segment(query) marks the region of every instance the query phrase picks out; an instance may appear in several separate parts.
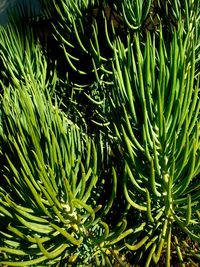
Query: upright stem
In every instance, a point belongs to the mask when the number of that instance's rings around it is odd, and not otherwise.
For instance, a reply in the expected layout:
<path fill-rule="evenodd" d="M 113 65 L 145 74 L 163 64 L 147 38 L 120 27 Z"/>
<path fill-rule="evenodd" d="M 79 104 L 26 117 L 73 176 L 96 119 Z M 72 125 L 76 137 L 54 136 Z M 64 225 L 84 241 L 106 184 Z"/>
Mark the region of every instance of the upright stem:
<path fill-rule="evenodd" d="M 171 232 L 172 224 L 171 217 L 169 217 L 169 222 L 167 232 L 167 241 L 166 256 L 166 267 L 170 267 L 170 263 L 171 249 Z"/>
<path fill-rule="evenodd" d="M 166 216 L 168 221 L 166 235 L 166 241 L 167 245 L 166 250 L 166 262 L 165 266 L 168 267 L 170 267 L 170 263 L 171 249 L 171 237 L 172 219 L 172 208 L 173 210 L 172 202 L 173 204 L 172 197 L 172 178 L 169 174 L 165 174 L 167 178 L 165 180 L 167 187 L 167 193 L 165 202 L 166 206 L 165 213 L 166 211 Z"/>

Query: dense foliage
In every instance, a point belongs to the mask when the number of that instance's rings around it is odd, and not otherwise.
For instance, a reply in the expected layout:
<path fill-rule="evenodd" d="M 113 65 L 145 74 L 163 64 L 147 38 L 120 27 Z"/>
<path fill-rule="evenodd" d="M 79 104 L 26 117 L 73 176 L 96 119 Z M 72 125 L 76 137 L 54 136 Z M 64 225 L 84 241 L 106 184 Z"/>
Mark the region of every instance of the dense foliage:
<path fill-rule="evenodd" d="M 120 1 L 76 0 L 41 0 L 42 16 L 35 16 L 33 10 L 26 10 L 25 6 L 18 6 L 11 12 L 10 23 L 0 27 L 0 90 L 1 94 L 0 121 L 0 266 L 174 266 L 175 261 L 180 266 L 197 266 L 200 259 L 199 249 L 200 215 L 200 188 L 199 184 L 200 168 L 200 96 L 199 81 L 200 5 L 198 0 L 171 1 L 153 0 L 124 0 Z"/>

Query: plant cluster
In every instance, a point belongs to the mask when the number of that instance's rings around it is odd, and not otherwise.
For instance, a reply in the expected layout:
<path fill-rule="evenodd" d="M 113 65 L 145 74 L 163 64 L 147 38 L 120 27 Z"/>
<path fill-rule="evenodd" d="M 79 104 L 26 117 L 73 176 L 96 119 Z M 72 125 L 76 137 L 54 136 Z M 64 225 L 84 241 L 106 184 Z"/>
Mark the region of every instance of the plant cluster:
<path fill-rule="evenodd" d="M 200 98 L 199 81 L 200 77 L 199 60 L 200 6 L 197 0 L 172 1 L 154 0 L 109 0 L 105 1 L 91 0 L 41 0 L 42 16 L 36 16 L 31 9 L 27 11 L 23 5 L 11 11 L 10 23 L 0 27 L 0 161 L 0 266 L 175 266 L 173 262 L 178 262 L 179 266 L 197 266 L 200 259 L 199 249 L 200 191 L 199 179 L 200 173 Z"/>

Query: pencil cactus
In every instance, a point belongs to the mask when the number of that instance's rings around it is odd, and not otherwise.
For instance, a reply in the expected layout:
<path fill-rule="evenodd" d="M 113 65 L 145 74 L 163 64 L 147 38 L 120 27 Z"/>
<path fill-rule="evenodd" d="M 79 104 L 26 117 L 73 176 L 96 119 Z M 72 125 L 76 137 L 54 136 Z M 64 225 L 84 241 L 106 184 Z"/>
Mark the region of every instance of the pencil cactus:
<path fill-rule="evenodd" d="M 139 38 L 136 34 L 133 43 L 129 42 L 127 48 L 118 40 L 115 46 L 115 58 L 113 70 L 114 83 L 110 93 L 112 115 L 113 129 L 118 139 L 120 150 L 124 159 L 124 178 L 123 183 L 124 195 L 131 206 L 141 212 L 141 224 L 133 228 L 135 233 L 126 245 L 132 251 L 143 249 L 149 251 L 146 263 L 148 267 L 152 259 L 157 264 L 163 249 L 166 248 L 166 264 L 170 266 L 170 255 L 172 240 L 178 240 L 177 227 L 199 243 L 199 180 L 200 164 L 199 157 L 200 153 L 199 112 L 200 106 L 198 85 L 194 85 L 194 72 L 195 68 L 194 45 L 188 36 L 183 42 L 182 29 L 174 33 L 174 37 L 169 47 L 164 46 L 161 29 L 160 37 L 152 39 L 148 33 L 144 46 L 140 44 Z"/>
<path fill-rule="evenodd" d="M 12 266 L 31 266 L 39 264 L 45 266 L 49 265 L 53 266 L 61 262 L 71 262 L 75 264 L 93 263 L 95 257 L 105 257 L 109 261 L 107 254 L 108 248 L 103 246 L 109 236 L 110 242 L 115 240 L 112 229 L 109 233 L 109 226 L 102 220 L 109 211 L 115 198 L 116 186 L 116 174 L 114 170 L 110 178 L 113 184 L 110 189 L 110 196 L 103 208 L 100 196 L 100 188 L 103 181 L 99 167 L 100 154 L 92 140 L 88 137 L 60 111 L 57 105 L 52 103 L 38 87 L 33 88 L 21 85 L 19 89 L 8 88 L 2 100 L 1 127 L 1 159 L 3 163 L 1 170 L 0 205 L 0 216 L 1 220 L 0 233 L 0 264 Z"/>
<path fill-rule="evenodd" d="M 180 265 L 194 264 L 199 261 L 199 219 L 200 131 L 199 116 L 200 112 L 199 89 L 199 3 L 193 0 L 185 1 L 99 1 L 94 0 L 70 1 L 52 1 L 40 0 L 44 11 L 45 23 L 51 22 L 51 32 L 45 32 L 41 39 L 42 32 L 34 32 L 38 21 L 38 17 L 28 18 L 21 23 L 19 18 L 4 27 L 0 27 L 0 66 L 1 88 L 0 128 L 0 265 L 5 266 L 118 266 L 143 266 L 162 265 L 170 266 L 172 260 L 177 259 Z"/>

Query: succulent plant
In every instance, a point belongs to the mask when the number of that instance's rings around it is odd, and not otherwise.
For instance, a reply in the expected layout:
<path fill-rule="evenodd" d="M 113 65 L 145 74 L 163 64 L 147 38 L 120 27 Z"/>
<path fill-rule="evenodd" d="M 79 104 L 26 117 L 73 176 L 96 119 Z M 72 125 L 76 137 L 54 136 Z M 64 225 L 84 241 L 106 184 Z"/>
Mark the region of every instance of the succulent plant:
<path fill-rule="evenodd" d="M 124 176 L 123 183 L 124 195 L 131 206 L 141 212 L 141 222 L 137 225 L 133 225 L 133 232 L 126 243 L 127 248 L 133 251 L 142 250 L 141 256 L 146 258 L 145 266 L 149 266 L 152 259 L 157 265 L 164 248 L 166 252 L 166 266 L 170 266 L 171 247 L 174 242 L 179 260 L 183 265 L 183 258 L 181 254 L 178 230 L 183 232 L 196 242 L 200 242 L 199 229 L 199 196 L 200 151 L 199 112 L 200 108 L 199 93 L 199 84 L 194 84 L 195 62 L 195 45 L 190 33 L 183 38 L 183 28 L 180 24 L 178 31 L 174 30 L 173 40 L 165 45 L 161 28 L 158 36 L 151 37 L 148 33 L 144 43 L 140 43 L 140 38 L 136 33 L 131 43 L 131 37 L 126 48 L 119 39 L 113 47 L 115 55 L 113 65 L 113 85 L 110 89 L 110 123 L 109 127 L 113 127 L 113 136 L 116 136 L 124 162 Z M 191 256 L 195 255 L 195 251 L 191 251 Z"/>
<path fill-rule="evenodd" d="M 182 266 L 197 266 L 199 259 L 199 223 L 200 129 L 199 116 L 200 112 L 199 87 L 199 4 L 196 0 L 181 1 L 132 1 L 62 0 L 54 1 L 40 0 L 44 12 L 41 17 L 27 15 L 23 6 L 18 9 L 8 25 L 0 27 L 0 76 L 1 80 L 0 131 L 0 266 L 139 266 L 171 266 L 174 259 Z M 37 30 L 37 25 L 52 24 L 46 30 L 46 26 Z"/>
<path fill-rule="evenodd" d="M 108 188 L 111 195 L 103 206 L 99 189 L 103 181 L 99 167 L 101 154 L 92 141 L 87 135 L 81 132 L 80 128 L 66 117 L 56 104 L 52 104 L 52 102 L 38 86 L 29 86 L 21 84 L 20 88 L 7 87 L 1 102 L 1 126 L 0 137 L 1 157 L 3 164 L 1 171 L 0 202 L 0 264 L 8 266 L 31 266 L 35 265 L 46 266 L 57 266 L 62 262 L 70 262 L 81 266 L 85 263 L 92 264 L 95 258 L 101 263 L 101 256 L 109 262 L 107 245 L 116 239 L 115 232 L 109 230 L 109 226 L 102 220 L 109 211 L 115 198 L 116 186 L 116 174 L 114 169 L 109 181 L 114 185 Z"/>

